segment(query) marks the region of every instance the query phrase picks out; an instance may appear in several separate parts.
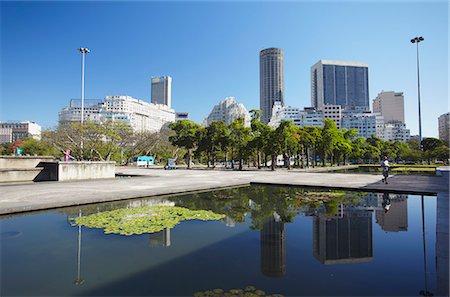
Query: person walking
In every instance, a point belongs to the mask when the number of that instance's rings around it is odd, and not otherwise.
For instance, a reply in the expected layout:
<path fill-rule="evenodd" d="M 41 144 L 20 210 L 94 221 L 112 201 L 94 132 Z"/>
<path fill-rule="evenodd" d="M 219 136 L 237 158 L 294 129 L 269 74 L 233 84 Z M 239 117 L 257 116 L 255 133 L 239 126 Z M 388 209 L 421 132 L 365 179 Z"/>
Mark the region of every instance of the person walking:
<path fill-rule="evenodd" d="M 384 156 L 384 157 L 381 163 L 383 179 L 381 180 L 386 184 L 388 184 L 388 181 L 387 181 L 389 174 L 389 164 L 387 156 Z"/>

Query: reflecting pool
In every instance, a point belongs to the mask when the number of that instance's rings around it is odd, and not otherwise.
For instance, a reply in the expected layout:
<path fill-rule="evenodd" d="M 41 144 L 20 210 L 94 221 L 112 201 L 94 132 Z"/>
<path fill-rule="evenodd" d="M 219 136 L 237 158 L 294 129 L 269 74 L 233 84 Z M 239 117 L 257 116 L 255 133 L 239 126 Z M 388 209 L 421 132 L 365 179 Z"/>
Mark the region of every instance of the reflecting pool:
<path fill-rule="evenodd" d="M 431 293 L 435 296 L 448 293 L 448 223 L 444 232 L 439 232 L 439 222 L 448 221 L 448 197 L 358 192 L 330 191 L 296 188 L 252 186 L 203 193 L 132 200 L 59 209 L 50 211 L 0 217 L 1 229 L 1 296 L 60 296 L 64 295 L 101 296 L 288 296 L 301 295 L 332 296 L 340 295 L 415 296 Z M 447 209 L 437 205 L 446 199 Z"/>

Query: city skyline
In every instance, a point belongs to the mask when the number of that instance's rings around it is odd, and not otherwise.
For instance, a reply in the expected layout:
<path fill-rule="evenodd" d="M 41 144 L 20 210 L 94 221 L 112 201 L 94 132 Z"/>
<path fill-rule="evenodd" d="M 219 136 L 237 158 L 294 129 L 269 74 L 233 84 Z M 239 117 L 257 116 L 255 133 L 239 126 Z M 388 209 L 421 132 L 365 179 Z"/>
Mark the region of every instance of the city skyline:
<path fill-rule="evenodd" d="M 86 58 L 86 98 L 102 98 L 109 95 L 127 95 L 150 102 L 151 76 L 166 73 L 173 77 L 172 106 L 177 111 L 188 111 L 192 120 L 200 122 L 221 98 L 233 95 L 249 109 L 259 108 L 259 50 L 271 47 L 282 48 L 284 52 L 285 104 L 298 107 L 310 107 L 310 67 L 320 59 L 327 59 L 366 62 L 369 66 L 369 103 L 382 91 L 404 92 L 405 98 L 405 121 L 412 134 L 418 134 L 417 111 L 417 81 L 415 47 L 409 41 L 412 37 L 422 35 L 426 40 L 420 44 L 422 118 L 423 136 L 438 137 L 437 118 L 448 109 L 447 94 L 447 33 L 448 7 L 446 2 L 420 3 L 313 3 L 305 2 L 283 3 L 161 3 L 155 2 L 133 3 L 96 3 L 2 2 L 2 99 L 0 111 L 0 121 L 13 120 L 32 120 L 47 128 L 56 126 L 58 113 L 70 98 L 79 98 L 81 89 L 81 57 L 75 49 L 85 45 L 92 51 Z M 258 18 L 275 12 L 283 16 L 283 21 L 266 23 Z M 188 16 L 192 21 L 180 27 L 179 16 Z M 82 17 L 89 26 L 78 26 L 76 20 Z M 382 12 L 384 22 L 374 22 Z M 413 19 L 409 16 L 419 14 L 421 18 Z M 145 18 L 145 11 L 149 12 L 151 18 Z M 310 15 L 319 12 L 321 17 Z M 143 42 L 150 37 L 153 42 Z"/>

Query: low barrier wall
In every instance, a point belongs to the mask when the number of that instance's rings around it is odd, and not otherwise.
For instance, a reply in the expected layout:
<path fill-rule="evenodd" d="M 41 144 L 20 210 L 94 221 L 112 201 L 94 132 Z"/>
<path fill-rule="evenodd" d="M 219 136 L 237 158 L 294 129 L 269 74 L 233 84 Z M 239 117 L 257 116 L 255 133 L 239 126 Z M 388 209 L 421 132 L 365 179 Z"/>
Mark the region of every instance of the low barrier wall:
<path fill-rule="evenodd" d="M 59 181 L 76 180 L 90 179 L 115 178 L 115 162 L 89 161 L 81 161 L 61 162 L 61 160 L 58 164 L 58 169 L 57 175 Z"/>
<path fill-rule="evenodd" d="M 55 160 L 55 158 L 51 156 L 0 156 L 0 169 L 8 169 L 12 168 L 17 169 L 26 169 L 33 168 L 37 167 L 38 164 L 42 162 L 49 162 Z"/>

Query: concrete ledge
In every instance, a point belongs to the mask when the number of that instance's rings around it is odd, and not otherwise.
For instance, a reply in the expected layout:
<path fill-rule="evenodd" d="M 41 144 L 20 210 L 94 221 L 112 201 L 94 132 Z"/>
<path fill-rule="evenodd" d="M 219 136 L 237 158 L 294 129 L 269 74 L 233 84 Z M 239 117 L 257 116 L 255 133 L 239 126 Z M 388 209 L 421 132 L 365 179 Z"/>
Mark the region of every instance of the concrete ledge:
<path fill-rule="evenodd" d="M 57 171 L 58 181 L 80 180 L 89 179 L 96 179 L 115 178 L 115 162 L 89 161 L 77 161 L 75 162 L 58 162 L 58 167 Z"/>
<path fill-rule="evenodd" d="M 4 169 L 0 169 L 0 183 L 5 182 L 30 182 L 34 180 L 41 172 L 44 169 L 40 167 L 36 167 L 38 168 L 28 168 L 26 169 L 22 168 Z"/>
<path fill-rule="evenodd" d="M 47 162 L 55 160 L 56 159 L 52 156 L 0 156 L 0 168 L 12 168 L 17 169 L 34 168 L 41 162 Z"/>

